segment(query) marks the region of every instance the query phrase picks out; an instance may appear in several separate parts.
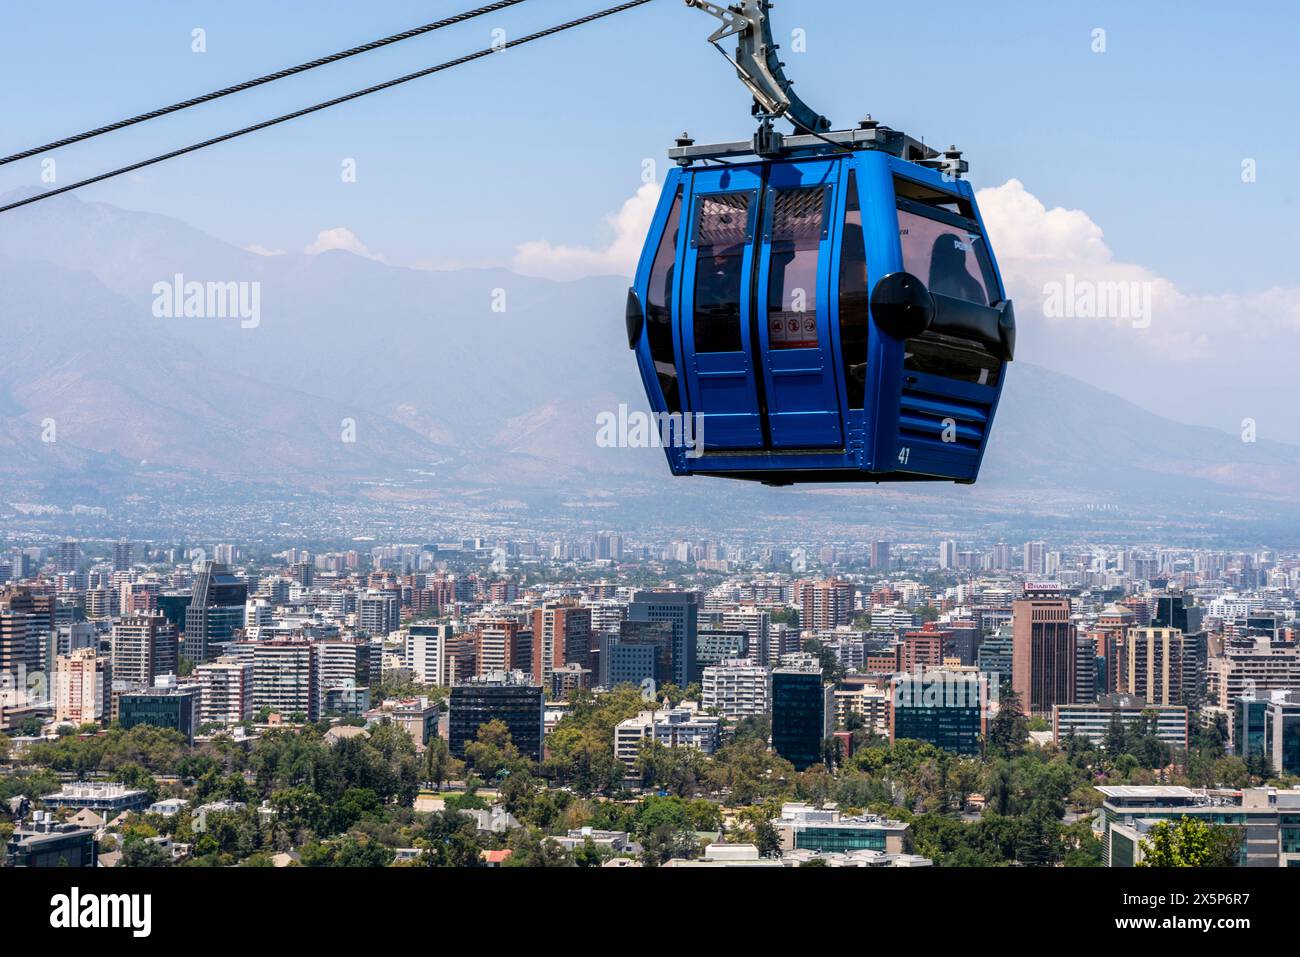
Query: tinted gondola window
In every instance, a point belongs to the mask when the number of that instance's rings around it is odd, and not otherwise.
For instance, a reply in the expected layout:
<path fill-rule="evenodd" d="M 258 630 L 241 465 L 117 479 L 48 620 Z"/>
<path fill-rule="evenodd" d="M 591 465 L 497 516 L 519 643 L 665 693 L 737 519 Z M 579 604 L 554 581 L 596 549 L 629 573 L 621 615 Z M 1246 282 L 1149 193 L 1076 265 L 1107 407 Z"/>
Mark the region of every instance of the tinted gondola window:
<path fill-rule="evenodd" d="M 777 350 L 818 347 L 817 308 L 818 263 L 823 235 L 827 190 L 823 187 L 773 190 L 770 231 L 770 267 L 767 323 L 770 347 Z"/>
<path fill-rule="evenodd" d="M 931 292 L 987 306 L 991 301 L 989 290 L 991 284 L 984 267 L 983 239 L 979 234 L 948 222 L 936 220 L 900 207 L 898 215 L 904 267 L 906 271 L 920 278 Z"/>
<path fill-rule="evenodd" d="M 661 243 L 656 253 L 652 267 L 647 296 L 646 314 L 650 351 L 668 412 L 679 413 L 681 408 L 673 338 L 672 308 L 677 242 L 680 225 L 682 200 L 680 190 L 674 201 Z"/>
<path fill-rule="evenodd" d="M 839 290 L 839 316 L 841 347 L 849 408 L 860 409 L 864 407 L 869 321 L 869 298 L 864 234 L 855 171 L 850 171 L 847 186 L 846 211 L 840 257 Z"/>
<path fill-rule="evenodd" d="M 1001 296 L 984 239 L 966 203 L 959 198 L 900 179 L 896 181 L 900 241 L 905 270 L 921 279 L 934 294 L 986 306 L 994 304 Z M 982 385 L 997 385 L 1003 363 L 979 343 L 929 332 L 906 343 L 904 369 Z"/>
<path fill-rule="evenodd" d="M 695 278 L 693 323 L 696 353 L 742 352 L 741 309 L 745 250 L 752 236 L 750 231 L 751 193 L 704 195 L 699 201 L 695 241 L 698 253 Z"/>

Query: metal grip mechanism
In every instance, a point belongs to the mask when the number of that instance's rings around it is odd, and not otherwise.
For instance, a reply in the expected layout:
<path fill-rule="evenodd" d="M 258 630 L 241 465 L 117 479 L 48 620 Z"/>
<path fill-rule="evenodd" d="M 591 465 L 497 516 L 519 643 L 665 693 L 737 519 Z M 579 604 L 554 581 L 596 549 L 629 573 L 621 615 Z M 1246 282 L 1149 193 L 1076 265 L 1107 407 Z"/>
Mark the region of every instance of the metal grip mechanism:
<path fill-rule="evenodd" d="M 831 129 L 831 121 L 813 110 L 792 91 L 792 82 L 784 74 L 784 65 L 777 56 L 778 45 L 774 42 L 769 13 L 772 3 L 768 0 L 739 0 L 727 8 L 704 0 L 685 0 L 687 6 L 699 9 L 722 21 L 722 25 L 709 37 L 709 41 L 731 62 L 741 80 L 754 96 L 757 112 L 767 117 L 784 117 L 805 132 L 821 134 Z M 730 36 L 737 37 L 737 48 L 734 59 L 718 44 Z"/>

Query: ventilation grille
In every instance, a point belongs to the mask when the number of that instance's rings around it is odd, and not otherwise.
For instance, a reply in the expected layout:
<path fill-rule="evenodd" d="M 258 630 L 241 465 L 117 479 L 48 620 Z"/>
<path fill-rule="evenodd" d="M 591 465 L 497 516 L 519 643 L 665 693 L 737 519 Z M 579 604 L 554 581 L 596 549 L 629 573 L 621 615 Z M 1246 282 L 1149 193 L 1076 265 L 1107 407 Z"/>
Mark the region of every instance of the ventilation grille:
<path fill-rule="evenodd" d="M 911 387 L 905 387 L 901 396 L 899 434 L 902 441 L 942 449 L 956 449 L 978 450 L 983 443 L 987 430 L 990 407 L 988 403 L 953 398 Z"/>
<path fill-rule="evenodd" d="M 702 197 L 698 219 L 696 242 L 697 246 L 719 246 L 726 247 L 746 245 L 750 240 L 749 221 L 750 193 L 706 195 Z"/>
<path fill-rule="evenodd" d="M 823 236 L 825 199 L 826 193 L 825 188 L 816 187 L 790 190 L 778 190 L 775 195 L 772 218 L 772 242 L 790 242 L 799 245 L 819 242 Z"/>

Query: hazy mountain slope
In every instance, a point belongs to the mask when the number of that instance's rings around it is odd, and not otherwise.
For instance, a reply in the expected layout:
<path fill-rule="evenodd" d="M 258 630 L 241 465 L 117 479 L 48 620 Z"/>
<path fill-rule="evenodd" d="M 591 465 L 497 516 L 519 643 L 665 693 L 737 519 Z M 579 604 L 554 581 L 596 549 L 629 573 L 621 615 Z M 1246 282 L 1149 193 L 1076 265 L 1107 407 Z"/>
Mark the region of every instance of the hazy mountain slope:
<path fill-rule="evenodd" d="M 431 495 L 447 488 L 613 493 L 646 506 L 682 496 L 731 510 L 863 493 L 879 508 L 910 500 L 934 507 L 1023 508 L 1026 501 L 1059 499 L 1103 505 L 1153 503 L 1184 511 L 1221 509 L 1246 499 L 1255 507 L 1295 512 L 1300 448 L 1266 442 L 1242 443 L 1237 436 L 1168 421 L 1081 382 L 1020 361 L 1012 366 L 980 483 L 973 490 L 936 487 L 776 492 L 717 481 L 672 482 L 659 451 L 597 449 L 596 414 L 645 402 L 623 332 L 624 281 L 612 277 L 560 284 L 495 270 L 432 272 L 398 268 L 343 252 L 265 257 L 232 247 L 175 220 L 61 197 L 0 221 L 0 311 L 5 337 L 0 362 L 0 442 L 9 443 L 0 474 L 48 488 L 67 482 L 138 483 L 159 471 L 250 482 L 291 482 L 322 490 L 376 481 Z M 256 328 L 241 328 L 237 319 L 159 318 L 153 314 L 153 286 L 179 273 L 188 280 L 260 283 L 260 317 Z M 59 423 L 59 453 L 41 447 L 38 424 L 47 417 Z M 356 443 L 341 442 L 343 419 L 356 420 Z"/>

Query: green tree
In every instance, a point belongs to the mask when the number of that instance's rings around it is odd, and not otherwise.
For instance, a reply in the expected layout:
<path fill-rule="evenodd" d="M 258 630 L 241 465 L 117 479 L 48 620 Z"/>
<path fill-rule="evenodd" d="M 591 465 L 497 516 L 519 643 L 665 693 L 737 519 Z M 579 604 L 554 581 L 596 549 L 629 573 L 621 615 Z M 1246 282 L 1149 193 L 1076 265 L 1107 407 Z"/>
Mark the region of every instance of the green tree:
<path fill-rule="evenodd" d="M 448 743 L 440 737 L 434 737 L 427 742 L 424 758 L 424 774 L 426 781 L 432 783 L 437 791 L 441 791 L 442 785 L 447 779 L 451 761 L 451 756 Z"/>
<path fill-rule="evenodd" d="M 553 839 L 532 828 L 521 828 L 512 832 L 507 839 L 507 847 L 513 852 L 505 864 L 510 867 L 573 867 L 574 863 L 572 855 L 561 845 Z"/>
<path fill-rule="evenodd" d="M 130 835 L 123 840 L 121 866 L 155 868 L 171 866 L 173 862 L 170 854 L 158 843 L 137 835 Z"/>
<path fill-rule="evenodd" d="M 335 867 L 364 868 L 387 867 L 393 862 L 395 854 L 392 849 L 364 835 L 348 834 L 337 842 L 331 865 Z"/>
<path fill-rule="evenodd" d="M 1242 834 L 1239 830 L 1208 824 L 1193 817 L 1184 817 L 1174 821 L 1159 821 L 1141 842 L 1143 860 L 1138 863 L 1138 867 L 1233 867 L 1239 863 Z"/>
<path fill-rule="evenodd" d="M 590 837 L 586 837 L 581 846 L 575 848 L 573 852 L 573 859 L 575 866 L 584 868 L 599 867 L 603 864 L 606 856 Z"/>
<path fill-rule="evenodd" d="M 765 858 L 780 856 L 781 851 L 781 842 L 779 833 L 770 819 L 761 819 L 755 823 L 753 831 L 754 835 L 754 842 L 761 856 Z"/>
<path fill-rule="evenodd" d="M 773 610 L 770 615 L 770 622 L 773 624 L 787 624 L 792 632 L 800 630 L 800 613 L 798 609 L 794 608 L 785 608 Z"/>
<path fill-rule="evenodd" d="M 33 716 L 22 719 L 13 729 L 15 736 L 20 737 L 37 737 L 42 733 L 43 727 L 42 721 L 38 718 Z"/>
<path fill-rule="evenodd" d="M 482 865 L 481 854 L 482 846 L 479 841 L 475 822 L 471 817 L 452 811 L 432 813 L 418 842 L 424 849 L 423 862 L 426 866 L 443 867 L 476 867 Z"/>
<path fill-rule="evenodd" d="M 987 735 L 989 752 L 1008 758 L 1023 754 L 1029 730 L 1029 722 L 1023 710 L 1019 695 L 1005 685 L 1000 694 L 998 713 L 989 722 Z"/>

